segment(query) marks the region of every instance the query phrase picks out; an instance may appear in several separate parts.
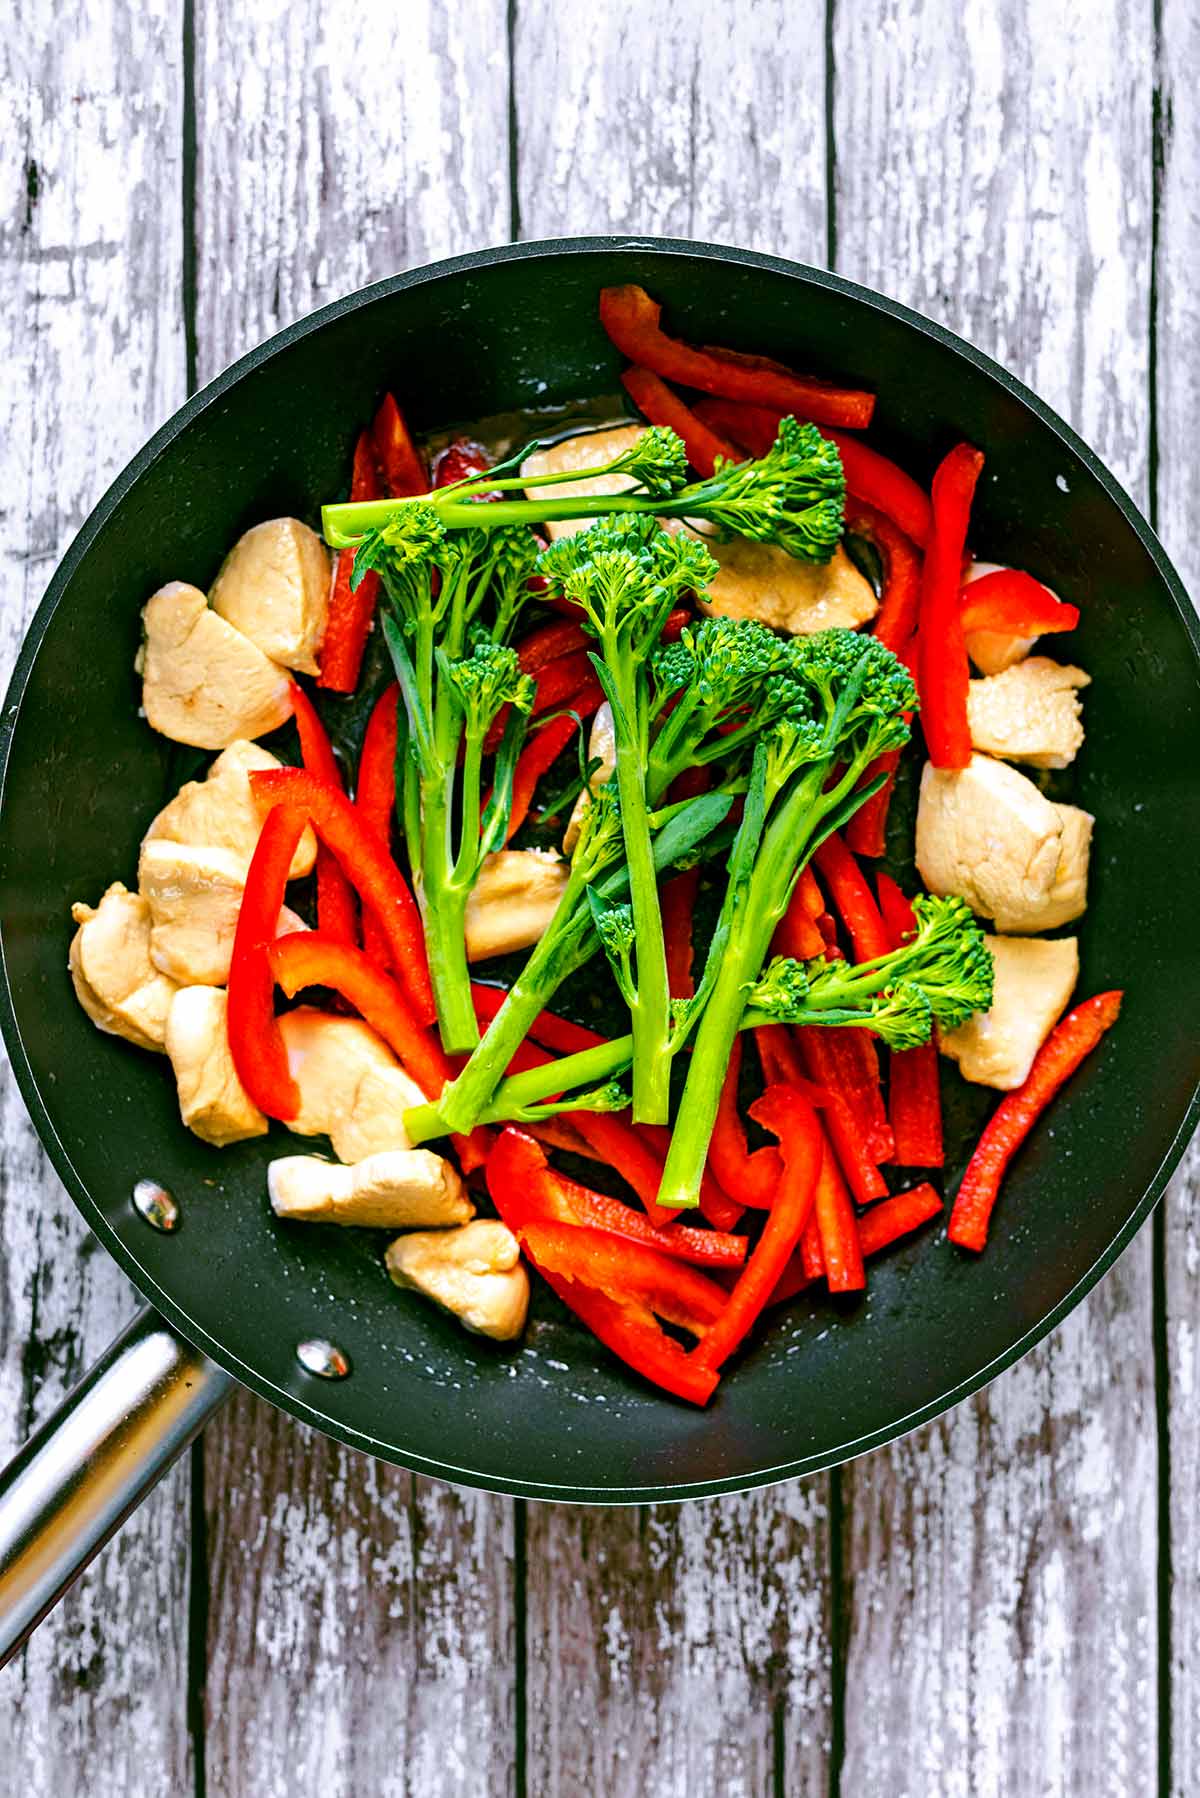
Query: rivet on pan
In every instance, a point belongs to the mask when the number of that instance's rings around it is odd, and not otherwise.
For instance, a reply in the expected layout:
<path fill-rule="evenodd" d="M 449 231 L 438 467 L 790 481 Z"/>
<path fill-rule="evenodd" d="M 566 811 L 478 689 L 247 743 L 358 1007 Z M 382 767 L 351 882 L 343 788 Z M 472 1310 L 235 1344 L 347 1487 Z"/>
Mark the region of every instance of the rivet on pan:
<path fill-rule="evenodd" d="M 136 1183 L 132 1192 L 132 1201 L 135 1208 L 145 1221 L 160 1232 L 171 1233 L 179 1227 L 180 1215 L 178 1206 L 171 1192 L 154 1180 L 143 1178 Z"/>
<path fill-rule="evenodd" d="M 334 1344 L 324 1339 L 306 1339 L 298 1344 L 296 1351 L 297 1359 L 306 1371 L 321 1378 L 332 1380 L 345 1378 L 351 1372 L 351 1364 L 346 1354 Z"/>

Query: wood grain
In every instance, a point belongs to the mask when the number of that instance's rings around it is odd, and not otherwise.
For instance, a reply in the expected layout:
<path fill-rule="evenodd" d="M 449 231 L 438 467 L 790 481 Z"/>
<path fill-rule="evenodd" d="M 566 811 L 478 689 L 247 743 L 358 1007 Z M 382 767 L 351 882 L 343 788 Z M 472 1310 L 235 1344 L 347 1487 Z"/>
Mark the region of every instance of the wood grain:
<path fill-rule="evenodd" d="M 6 681 L 24 627 L 62 552 L 111 477 L 184 396 L 185 364 L 180 293 L 181 7 L 176 0 L 148 0 L 136 13 L 66 0 L 60 7 L 11 9 L 0 47 L 0 163 L 5 181 L 0 209 L 0 486 L 8 511 L 0 576 L 0 660 Z M 5 1676 L 0 1792 L 9 1798 L 87 1790 L 96 1796 L 190 1790 L 191 1759 L 186 1720 L 188 1487 L 186 1468 L 171 1476 L 94 1565 Z M 89 1234 L 40 1151 L 5 1062 L 0 1102 L 0 1450 L 9 1454 L 137 1308 L 135 1292 Z"/>
<path fill-rule="evenodd" d="M 555 1798 L 592 1790 L 616 1797 L 824 1791 L 832 1727 L 831 1618 L 827 1479 L 729 1500 L 605 1513 L 547 1506 L 529 1508 L 527 1546 L 527 1790 Z M 604 7 L 564 8 L 551 0 L 520 0 L 515 41 L 519 214 L 522 236 L 613 230 L 723 239 L 822 262 L 826 251 L 823 16 L 773 0 L 736 6 L 691 0 L 671 9 L 670 24 L 626 0 Z"/>
<path fill-rule="evenodd" d="M 1006 1798 L 1012 1794 L 1126 1794 L 1149 1789 L 1156 1745 L 1156 1448 L 1151 1307 L 1151 1239 L 1148 1230 L 1060 1331 L 986 1393 L 910 1439 L 854 1465 L 844 1480 L 849 1619 L 843 1790 L 884 1798 Z M 840 0 L 835 14 L 838 266 L 953 325 L 1015 368 L 1082 430 L 1135 493 L 1146 494 L 1153 22 L 1149 2 L 1058 0 L 963 9 L 944 0 Z"/>
<path fill-rule="evenodd" d="M 1157 525 L 1193 600 L 1200 594 L 1200 559 L 1195 524 L 1200 511 L 1200 473 L 1195 452 L 1195 421 L 1200 403 L 1200 313 L 1194 276 L 1200 251 L 1200 120 L 1195 75 L 1200 57 L 1200 16 L 1193 5 L 1166 0 L 1160 23 L 1159 107 L 1161 170 L 1157 271 Z M 1197 1514 L 1200 1468 L 1200 1142 L 1198 1137 L 1165 1199 L 1163 1220 L 1169 1473 L 1168 1510 L 1170 1589 L 1170 1791 L 1174 1798 L 1187 1798 L 1200 1788 L 1200 1519 Z"/>
<path fill-rule="evenodd" d="M 210 1596 L 205 1762 L 209 1789 L 226 1798 L 273 1798 L 274 1793 L 466 1795 L 510 1791 L 516 1782 L 512 1505 L 406 1477 L 316 1436 L 247 1396 L 209 1431 L 204 1445 Z M 389 271 L 508 236 L 507 89 L 504 6 L 498 0 L 416 1 L 399 8 L 372 0 L 348 8 L 270 0 L 236 9 L 201 2 L 196 15 L 197 214 L 197 353 L 200 379 L 296 317 Z"/>

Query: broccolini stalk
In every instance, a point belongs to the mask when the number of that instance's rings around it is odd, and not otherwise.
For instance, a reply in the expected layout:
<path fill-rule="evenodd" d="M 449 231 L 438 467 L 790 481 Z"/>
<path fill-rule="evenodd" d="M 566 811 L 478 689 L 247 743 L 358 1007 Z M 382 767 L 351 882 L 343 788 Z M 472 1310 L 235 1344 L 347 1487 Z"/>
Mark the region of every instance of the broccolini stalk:
<path fill-rule="evenodd" d="M 552 920 L 518 975 L 483 1038 L 455 1080 L 446 1088 L 436 1108 L 439 1122 L 453 1132 L 468 1131 L 482 1118 L 514 1055 L 540 1011 L 549 1006 L 561 983 L 593 957 L 599 945 L 592 907 L 596 901 L 603 907 L 621 901 L 627 885 L 616 782 L 604 786 L 587 810 L 572 857 L 568 882 Z M 654 868 L 660 872 L 691 852 L 725 820 L 731 801 L 721 794 L 700 795 L 668 821 L 654 838 Z M 605 1080 L 625 1063 L 618 1062 L 584 1075 L 587 1080 Z M 428 1108 L 417 1108 L 415 1116 L 423 1115 Z M 552 1085 L 539 1097 L 555 1092 Z"/>
<path fill-rule="evenodd" d="M 948 1030 L 991 1005 L 993 968 L 982 930 L 964 900 L 923 896 L 914 901 L 919 930 L 913 942 L 880 958 L 856 965 L 775 958 L 749 992 L 741 1029 L 772 1023 L 825 1027 L 870 1027 L 889 1048 L 906 1049 L 928 1041 L 934 1021 Z M 559 1094 L 553 1109 L 608 1109 L 621 1089 L 606 1083 L 594 1091 L 584 1090 L 594 1082 L 610 1083 L 632 1062 L 633 1038 L 627 1035 L 504 1080 L 480 1119 L 498 1124 L 536 1117 Z M 405 1126 L 415 1144 L 446 1133 L 438 1104 L 429 1104 L 406 1113 Z"/>
<path fill-rule="evenodd" d="M 840 629 L 792 640 L 792 674 L 804 699 L 759 742 L 741 827 L 731 853 L 731 876 L 693 1008 L 692 1055 L 680 1111 L 685 1126 L 673 1132 L 658 1202 L 675 1207 L 695 1206 L 730 1051 L 774 934 L 800 872 L 823 838 L 846 821 L 873 789 L 870 783 L 855 791 L 874 757 L 905 742 L 909 731 L 903 714 L 916 708 L 916 694 L 906 670 L 877 640 Z"/>
<path fill-rule="evenodd" d="M 503 844 L 511 805 L 512 773 L 535 691 L 533 681 L 521 673 L 515 651 L 505 645 L 535 562 L 528 532 L 463 532 L 449 538 L 429 505 L 419 505 L 370 536 L 356 559 L 355 580 L 369 567 L 380 573 L 387 600 L 382 626 L 404 702 L 406 751 L 397 799 L 422 916 L 442 1042 L 448 1052 L 468 1051 L 478 1040 L 465 947 L 465 909 L 485 856 Z M 483 746 L 490 725 L 504 706 L 512 707 L 495 766 L 491 801 L 482 809 Z M 492 613 L 490 632 L 482 624 L 485 609 Z"/>
<path fill-rule="evenodd" d="M 478 528 L 483 530 L 624 513 L 707 520 L 721 537 L 742 536 L 778 544 L 795 559 L 827 562 L 840 539 L 845 488 L 839 451 L 813 426 L 788 417 L 781 420 L 778 437 L 765 457 L 736 464 L 720 462 L 709 478 L 688 483 L 684 447 L 674 432 L 656 426 L 620 457 L 592 468 L 540 475 L 507 474 L 507 470 L 523 461 L 528 450 L 475 479 L 439 490 L 427 499 L 390 499 L 327 505 L 321 514 L 326 541 L 334 548 L 349 548 L 414 506 L 431 507 L 445 529 Z M 555 495 L 555 486 L 615 473 L 626 474 L 636 484 L 630 491 L 601 495 Z M 489 500 L 488 495 L 517 491 L 523 498 Z"/>
<path fill-rule="evenodd" d="M 618 973 L 630 1013 L 635 1049 L 633 1065 L 633 1114 L 636 1121 L 658 1124 L 667 1122 L 670 1093 L 671 1024 L 666 958 L 659 905 L 646 781 L 650 723 L 650 659 L 668 613 L 684 592 L 703 589 L 717 571 L 711 555 L 695 538 L 664 534 L 652 520 L 625 518 L 600 521 L 583 533 L 562 539 L 540 558 L 539 569 L 578 605 L 601 651 L 592 658 L 613 715 L 616 783 L 630 890 L 629 923 Z M 607 950 L 611 941 L 602 928 L 601 940 Z"/>

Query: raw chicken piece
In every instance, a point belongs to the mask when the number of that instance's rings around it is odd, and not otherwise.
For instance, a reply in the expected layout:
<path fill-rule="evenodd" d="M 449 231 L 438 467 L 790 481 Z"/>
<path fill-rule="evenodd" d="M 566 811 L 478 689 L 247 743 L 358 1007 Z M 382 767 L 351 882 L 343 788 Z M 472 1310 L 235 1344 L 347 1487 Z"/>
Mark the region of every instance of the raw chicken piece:
<path fill-rule="evenodd" d="M 227 994 L 222 987 L 194 985 L 177 989 L 166 1020 L 165 1047 L 175 1073 L 182 1122 L 205 1141 L 220 1147 L 267 1133 L 268 1120 L 246 1093 L 234 1066 L 227 1035 Z"/>
<path fill-rule="evenodd" d="M 753 619 L 790 634 L 810 634 L 832 627 L 854 628 L 871 620 L 879 609 L 874 591 L 840 544 L 827 564 L 812 564 L 798 561 L 777 545 L 737 537 L 723 544 L 700 532 L 721 567 L 706 594 L 698 596 L 700 614 Z"/>
<path fill-rule="evenodd" d="M 424 1096 L 375 1032 L 361 1020 L 336 1017 L 309 1007 L 297 1007 L 279 1018 L 291 1072 L 301 1092 L 301 1112 L 286 1124 L 296 1135 L 329 1135 L 338 1160 L 352 1165 L 381 1151 L 412 1148 L 403 1123 L 404 1112 L 424 1102 Z"/>
<path fill-rule="evenodd" d="M 568 880 L 568 865 L 552 852 L 529 849 L 500 851 L 486 857 L 478 880 L 467 904 L 465 928 L 468 960 L 476 961 L 531 946 L 539 940 L 553 916 Z"/>
<path fill-rule="evenodd" d="M 210 609 L 202 591 L 176 581 L 160 589 L 143 609 L 145 640 L 136 665 L 143 676 L 143 706 L 150 726 L 173 740 L 210 750 L 222 750 L 238 739 L 254 739 L 280 726 L 292 713 L 289 676 L 244 635 Z"/>
<path fill-rule="evenodd" d="M 477 1219 L 459 1229 L 442 1232 L 420 1232 L 397 1238 L 387 1249 L 386 1264 L 394 1283 L 419 1291 L 456 1317 L 468 1330 L 503 1341 L 515 1339 L 524 1328 L 529 1302 L 529 1282 L 515 1237 L 502 1222 Z"/>
<path fill-rule="evenodd" d="M 965 1080 L 1011 1091 L 1025 1082 L 1037 1052 L 1069 1002 L 1078 978 L 1079 958 L 1077 938 L 1050 939 L 1006 936 L 985 938 L 992 955 L 995 977 L 992 1005 L 987 1012 L 977 1014 L 957 1029 L 940 1034 L 940 1050 L 957 1063 Z"/>
<path fill-rule="evenodd" d="M 289 1219 L 397 1229 L 458 1225 L 474 1217 L 474 1209 L 457 1171 L 449 1161 L 425 1148 L 379 1152 L 350 1167 L 312 1156 L 291 1156 L 272 1161 L 268 1168 L 268 1191 L 275 1214 Z"/>
<path fill-rule="evenodd" d="M 246 636 L 274 661 L 307 674 L 318 673 L 317 653 L 325 631 L 331 583 L 330 557 L 319 537 L 306 525 L 292 517 L 263 522 L 246 532 L 231 549 L 210 591 L 211 608 Z"/>
<path fill-rule="evenodd" d="M 142 1048 L 158 1051 L 163 1048 L 167 1015 L 177 985 L 154 967 L 150 957 L 151 912 L 145 899 L 118 882 L 109 886 L 96 909 L 80 901 L 72 905 L 72 916 L 78 927 L 69 949 L 69 969 L 76 996 L 88 1016 L 104 1032 L 120 1036 Z"/>
<path fill-rule="evenodd" d="M 614 775 L 616 763 L 615 735 L 611 706 L 605 700 L 598 708 L 592 720 L 587 749 L 587 760 L 599 763 L 590 778 L 588 789 L 578 795 L 568 822 L 563 841 L 563 854 L 570 855 L 578 839 L 583 819 L 592 794 Z"/>
<path fill-rule="evenodd" d="M 221 848 L 236 853 L 247 866 L 255 850 L 263 817 L 253 798 L 248 775 L 282 766 L 276 757 L 259 745 L 239 739 L 217 756 L 205 779 L 188 782 L 154 819 L 145 834 L 145 841 L 162 840 L 191 845 Z M 305 829 L 291 864 L 290 878 L 300 878 L 311 872 L 316 856 L 316 838 L 310 827 Z"/>
<path fill-rule="evenodd" d="M 969 682 L 968 712 L 972 745 L 977 749 L 1002 758 L 1044 768 L 1063 769 L 1073 761 L 1084 739 L 1078 690 L 1090 684 L 1090 677 L 1079 667 L 1060 664 L 1046 657 L 1032 656 L 993 676 Z"/>
<path fill-rule="evenodd" d="M 237 922 L 247 874 L 247 862 L 231 849 L 186 844 L 158 838 L 144 841 L 139 860 L 139 888 L 149 905 L 151 917 L 150 957 L 155 967 L 182 985 L 220 986 L 227 982 Z M 303 919 L 285 906 L 280 912 L 279 935 L 308 929 Z"/>

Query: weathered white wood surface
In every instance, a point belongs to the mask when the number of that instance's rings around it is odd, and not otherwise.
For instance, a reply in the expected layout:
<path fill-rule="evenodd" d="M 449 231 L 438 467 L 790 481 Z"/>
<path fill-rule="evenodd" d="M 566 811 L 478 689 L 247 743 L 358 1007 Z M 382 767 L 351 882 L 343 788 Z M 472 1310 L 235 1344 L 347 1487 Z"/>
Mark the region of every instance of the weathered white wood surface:
<path fill-rule="evenodd" d="M 1150 1232 L 1145 1232 L 1068 1324 L 987 1392 L 916 1436 L 849 1469 L 845 1479 L 845 1563 L 850 1590 L 843 1789 L 876 1798 L 1009 1798 L 1009 1794 L 1125 1794 L 1147 1790 L 1157 1735 L 1156 1461 Z M 840 0 L 835 16 L 838 266 L 959 329 L 1013 367 L 1080 428 L 1136 495 L 1147 494 L 1153 24 L 1150 0 L 1020 0 L 964 9 L 946 0 Z"/>
<path fill-rule="evenodd" d="M 558 1798 L 590 1789 L 617 1798 L 702 1792 L 749 1798 L 782 1790 L 823 1790 L 832 1737 L 833 1674 L 828 1593 L 828 1479 L 685 1509 L 661 1506 L 609 1513 L 539 1506 L 529 1510 L 527 1550 L 527 1789 Z M 803 20 L 784 0 L 689 0 L 654 30 L 637 4 L 566 8 L 553 0 L 522 0 L 515 37 L 518 214 L 522 236 L 538 238 L 569 229 L 705 237 L 823 262 L 827 253 L 823 35 L 815 15 Z"/>
<path fill-rule="evenodd" d="M 485 1768 L 487 1789 L 502 1793 L 514 1787 L 516 1688 L 512 1504 L 482 1495 L 464 1495 L 364 1459 L 247 1397 L 214 1424 L 204 1444 L 210 1594 L 205 1759 L 210 1790 L 226 1798 L 288 1798 L 300 1791 L 341 1798 L 366 1794 L 476 1794 Z M 337 6 L 270 0 L 238 9 L 202 1 L 196 13 L 196 338 L 200 381 L 294 318 L 387 272 L 509 236 L 506 29 L 502 0 Z"/>
<path fill-rule="evenodd" d="M 1200 602 L 1200 552 L 1196 532 L 1200 513 L 1200 465 L 1195 452 L 1195 423 L 1200 405 L 1200 304 L 1197 299 L 1196 271 L 1200 250 L 1200 119 L 1196 75 L 1200 62 L 1200 13 L 1186 0 L 1167 0 L 1162 12 L 1159 111 L 1161 166 L 1157 271 L 1157 525 L 1195 602 Z M 1169 1626 L 1170 1728 L 1169 1788 L 1172 1798 L 1187 1798 L 1200 1789 L 1200 1405 L 1200 1137 L 1164 1199 L 1164 1380 L 1167 1404 L 1168 1542 L 1171 1583 Z"/>
<path fill-rule="evenodd" d="M 182 104 L 180 0 L 150 0 L 137 11 L 66 0 L 61 6 L 8 9 L 0 39 L 0 163 L 4 183 L 0 214 L 0 505 L 4 506 L 0 654 L 5 682 L 26 622 L 72 536 L 113 475 L 185 396 L 179 200 Z M 0 1794 L 12 1798 L 88 1790 L 96 1796 L 191 1790 L 187 1705 L 189 1487 L 186 1467 L 161 1486 L 0 1681 Z M 133 1289 L 97 1246 L 41 1154 L 6 1063 L 0 1099 L 0 1452 L 7 1456 L 138 1307 Z"/>
<path fill-rule="evenodd" d="M 208 1791 L 218 1798 L 395 1793 L 680 1794 L 854 1791 L 864 1798 L 1071 1798 L 1152 1790 L 1167 1747 L 1174 1798 L 1200 1789 L 1199 1262 L 1193 1162 L 1166 1214 L 1164 1387 L 1169 1407 L 1170 1632 L 1158 1613 L 1159 1495 L 1149 1234 L 1052 1341 L 973 1404 L 840 1475 L 742 1499 L 606 1514 L 464 1496 L 362 1460 L 242 1397 L 203 1446 L 206 1548 L 190 1567 L 187 1473 L 160 1490 L 1 1684 L 0 1798 Z M 1155 26 L 1151 0 L 886 0 L 801 8 L 782 0 L 685 0 L 659 13 L 631 0 L 353 0 L 195 2 L 195 338 L 200 379 L 297 315 L 390 269 L 509 237 L 611 229 L 705 236 L 823 261 L 831 177 L 837 266 L 948 321 L 1024 373 L 1147 496 Z M 7 662 L 61 548 L 112 472 L 183 395 L 183 0 L 80 7 L 15 15 L 0 54 L 3 459 L 9 505 L 0 646 Z M 10 1080 L 0 1116 L 0 1416 L 10 1445 L 132 1309 L 130 1289 L 97 1251 L 42 1160 Z M 1188 0 L 1163 0 L 1159 36 L 1165 152 L 1157 249 L 1159 516 L 1169 545 L 1198 589 L 1194 431 L 1200 388 L 1194 272 L 1200 237 L 1196 14 Z M 188 1729 L 189 1572 L 208 1607 L 206 1639 L 189 1642 L 207 1724 L 193 1754 Z M 1159 1645 L 1170 1640 L 1171 1729 L 1159 1744 Z M 845 1619 L 845 1665 L 836 1665 L 834 1611 Z"/>

